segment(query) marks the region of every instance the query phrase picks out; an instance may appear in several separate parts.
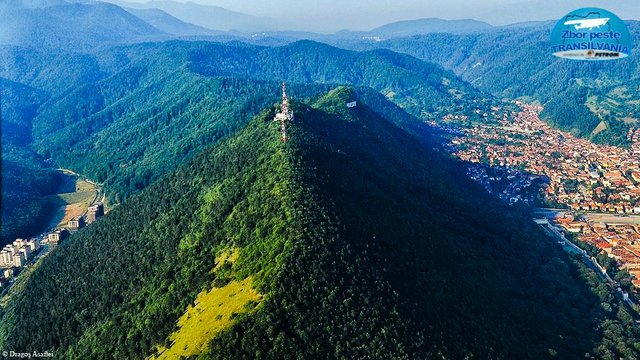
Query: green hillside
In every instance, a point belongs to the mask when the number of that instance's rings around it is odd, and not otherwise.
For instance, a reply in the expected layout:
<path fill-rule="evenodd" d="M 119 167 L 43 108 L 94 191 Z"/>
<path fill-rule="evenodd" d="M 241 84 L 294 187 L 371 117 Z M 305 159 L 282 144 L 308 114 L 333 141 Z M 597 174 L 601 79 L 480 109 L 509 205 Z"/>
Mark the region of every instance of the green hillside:
<path fill-rule="evenodd" d="M 607 313 L 601 306 L 602 299 L 584 284 L 580 270 L 527 217 L 505 207 L 464 178 L 456 163 L 436 153 L 371 109 L 392 109 L 381 96 L 364 99 L 348 88 L 338 88 L 308 105 L 294 103 L 296 119 L 288 125 L 289 142 L 282 144 L 272 110 L 264 111 L 235 134 L 209 148 L 110 212 L 103 220 L 79 232 L 44 260 L 2 311 L 0 326 L 0 349 L 52 349 L 59 357 L 73 359 L 112 358 L 144 358 L 180 343 L 193 350 L 181 332 L 192 334 L 191 339 L 213 339 L 200 358 L 532 358 L 584 358 L 585 354 L 636 355 L 632 338 L 637 330 L 621 314 L 623 306 Z M 205 313 L 213 315 L 196 335 L 190 317 Z M 608 321 L 616 332 L 612 344 L 604 341 L 603 324 Z M 349 101 L 358 101 L 356 108 L 346 108 Z M 214 309 L 218 306 L 230 309 L 231 313 Z"/>
<path fill-rule="evenodd" d="M 16 48 L 0 48 L 0 64 L 5 68 L 1 73 L 16 82 L 40 89 L 47 95 L 37 108 L 28 124 L 32 131 L 31 147 L 45 158 L 51 158 L 58 166 L 72 169 L 104 184 L 112 199 L 117 202 L 144 188 L 212 143 L 233 133 L 251 117 L 278 98 L 278 82 L 285 78 L 299 98 L 315 96 L 333 84 L 350 84 L 374 89 L 419 119 L 435 119 L 447 113 L 463 113 L 466 109 L 492 105 L 494 101 L 438 66 L 407 56 L 384 50 L 361 53 L 349 51 L 310 41 L 302 41 L 281 47 L 269 48 L 236 43 L 224 44 L 201 42 L 170 41 L 162 43 L 146 43 L 100 50 L 84 55 L 61 53 L 52 58 L 45 52 Z M 30 68 L 32 74 L 13 70 L 12 62 L 22 69 Z M 421 122 L 413 117 L 404 124 L 411 127 L 410 122 Z"/>
<path fill-rule="evenodd" d="M 539 100 L 546 106 L 543 116 L 556 126 L 601 143 L 624 144 L 626 131 L 631 127 L 640 126 L 640 119 L 637 112 L 637 103 L 640 99 L 637 83 L 640 78 L 640 63 L 637 56 L 631 56 L 619 61 L 592 62 L 570 61 L 554 57 L 549 50 L 550 32 L 554 22 L 543 22 L 529 27 L 510 26 L 476 34 L 453 35 L 449 34 L 434 34 L 387 40 L 373 44 L 364 42 L 347 44 L 352 48 L 363 50 L 375 48 L 384 48 L 411 55 L 426 61 L 437 63 L 450 70 L 479 89 L 497 95 L 511 98 L 522 97 Z M 627 21 L 634 43 L 633 54 L 640 52 L 640 21 Z M 592 132 L 603 120 L 609 127 L 597 136 Z M 611 92 L 617 88 L 627 89 L 623 101 L 619 101 L 619 92 Z M 596 109 L 608 108 L 609 112 L 604 114 Z"/>
<path fill-rule="evenodd" d="M 2 228 L 0 242 L 0 247 L 17 239 L 35 235 L 44 230 L 48 221 L 48 212 L 54 208 L 54 204 L 47 200 L 47 196 L 54 193 L 60 181 L 59 176 L 51 167 L 43 163 L 41 158 L 29 150 L 16 145 L 3 143 L 2 147 L 1 176 L 2 174 L 1 191 L 2 209 L 1 218 Z"/>
<path fill-rule="evenodd" d="M 2 207 L 1 218 L 0 247 L 18 237 L 27 237 L 35 234 L 43 229 L 47 213 L 52 208 L 53 204 L 46 200 L 46 196 L 52 193 L 58 184 L 59 180 L 50 166 L 46 165 L 40 157 L 27 147 L 31 140 L 31 120 L 37 112 L 37 108 L 45 96 L 42 91 L 0 77 L 0 117 L 2 153 L 1 172 L 1 199 Z"/>

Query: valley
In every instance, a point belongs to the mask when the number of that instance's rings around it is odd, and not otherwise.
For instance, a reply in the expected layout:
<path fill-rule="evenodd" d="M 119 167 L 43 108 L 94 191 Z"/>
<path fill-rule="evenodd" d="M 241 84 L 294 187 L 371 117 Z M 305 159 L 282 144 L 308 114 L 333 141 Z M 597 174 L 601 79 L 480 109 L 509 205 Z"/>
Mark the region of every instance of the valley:
<path fill-rule="evenodd" d="M 91 181 L 86 179 L 67 169 L 57 169 L 61 173 L 63 179 L 55 195 L 52 195 L 50 200 L 58 206 L 52 217 L 47 228 L 54 228 L 66 225 L 68 221 L 75 217 L 80 217 L 86 214 L 88 207 L 99 201 L 99 197 L 103 195 L 98 185 Z"/>
<path fill-rule="evenodd" d="M 456 127 L 456 117 L 447 116 L 442 120 L 457 129 L 452 136 L 449 149 L 457 157 L 470 163 L 468 174 L 488 191 L 495 194 L 511 205 L 523 204 L 529 206 L 563 207 L 568 210 L 550 219 L 551 223 L 582 246 L 586 246 L 592 256 L 605 255 L 608 270 L 615 274 L 622 269 L 616 277 L 624 282 L 624 290 L 630 292 L 634 302 L 638 301 L 638 287 L 640 283 L 640 215 L 640 149 L 640 130 L 630 129 L 628 136 L 631 145 L 630 149 L 608 146 L 597 145 L 551 127 L 538 118 L 542 107 L 515 101 L 516 110 L 494 108 L 487 121 L 467 127 Z M 554 230 L 554 235 L 560 236 L 558 230 Z"/>
<path fill-rule="evenodd" d="M 58 169 L 59 184 L 53 195 L 50 195 L 44 200 L 53 204 L 36 226 L 46 231 L 24 239 L 18 239 L 6 245 L 0 253 L 0 303 L 6 304 L 11 294 L 11 288 L 17 284 L 24 284 L 30 273 L 38 266 L 39 262 L 53 250 L 61 242 L 81 228 L 94 222 L 105 213 L 105 196 L 99 185 L 68 169 Z"/>
<path fill-rule="evenodd" d="M 519 169 L 527 173 L 545 177 L 548 184 L 545 188 L 541 201 L 550 206 L 561 204 L 577 211 L 594 211 L 625 214 L 640 213 L 640 207 L 636 206 L 640 199 L 640 136 L 635 135 L 639 130 L 630 129 L 628 136 L 631 145 L 630 149 L 599 145 L 552 128 L 538 117 L 542 107 L 515 102 L 520 109 L 508 114 L 494 112 L 493 117 L 489 122 L 460 130 L 463 135 L 452 140 L 452 151 L 462 160 L 498 167 Z M 504 193 L 505 199 L 512 203 L 521 200 L 517 193 Z"/>
<path fill-rule="evenodd" d="M 163 0 L 146 3 L 51 0 L 7 0 L 0 9 L 0 110 L 2 150 L 2 228 L 0 324 L 0 352 L 49 354 L 59 359 L 570 359 L 640 359 L 640 135 L 638 46 L 640 21 L 627 21 L 636 44 L 631 56 L 616 61 L 581 63 L 556 58 L 548 52 L 550 20 L 496 26 L 480 20 L 423 18 L 322 34 L 282 28 L 295 4 L 288 5 L 275 20 L 206 5 Z"/>

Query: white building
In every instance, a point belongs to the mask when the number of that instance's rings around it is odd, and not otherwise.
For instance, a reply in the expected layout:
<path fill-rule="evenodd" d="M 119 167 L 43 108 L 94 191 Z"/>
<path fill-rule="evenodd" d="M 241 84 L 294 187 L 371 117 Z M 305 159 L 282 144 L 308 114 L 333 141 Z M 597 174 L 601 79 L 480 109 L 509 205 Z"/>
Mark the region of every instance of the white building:
<path fill-rule="evenodd" d="M 32 239 L 27 242 L 27 246 L 29 247 L 32 253 L 39 249 L 40 247 L 40 241 L 37 239 Z"/>
<path fill-rule="evenodd" d="M 9 251 L 7 249 L 3 249 L 0 253 L 0 266 L 3 267 L 8 267 L 12 266 L 13 262 L 13 254 Z"/>
<path fill-rule="evenodd" d="M 13 266 L 17 267 L 21 267 L 25 265 L 26 263 L 26 258 L 25 258 L 23 253 L 17 253 L 13 255 Z"/>
<path fill-rule="evenodd" d="M 11 269 L 5 269 L 3 273 L 3 274 L 6 279 L 9 279 L 13 277 L 14 275 L 14 271 Z"/>
<path fill-rule="evenodd" d="M 25 260 L 30 258 L 31 254 L 30 248 L 27 246 L 26 246 L 19 249 L 19 252 L 24 255 L 24 258 Z"/>
<path fill-rule="evenodd" d="M 39 249 L 40 245 L 39 240 L 35 239 L 28 240 L 18 239 L 11 244 L 6 245 L 0 252 L 0 267 L 7 268 L 24 266 L 26 263 L 32 256 L 35 250 Z"/>

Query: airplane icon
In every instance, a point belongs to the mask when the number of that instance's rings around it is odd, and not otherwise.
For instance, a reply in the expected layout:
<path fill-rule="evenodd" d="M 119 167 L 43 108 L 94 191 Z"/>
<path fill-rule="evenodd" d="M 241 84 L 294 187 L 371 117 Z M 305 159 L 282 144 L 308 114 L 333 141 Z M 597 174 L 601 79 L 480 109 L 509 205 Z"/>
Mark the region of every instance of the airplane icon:
<path fill-rule="evenodd" d="M 596 18 L 594 19 L 571 20 L 564 22 L 564 25 L 574 25 L 576 30 L 579 30 L 585 28 L 589 28 L 590 31 L 594 28 L 597 28 L 601 26 L 606 24 L 609 20 L 609 18 Z"/>

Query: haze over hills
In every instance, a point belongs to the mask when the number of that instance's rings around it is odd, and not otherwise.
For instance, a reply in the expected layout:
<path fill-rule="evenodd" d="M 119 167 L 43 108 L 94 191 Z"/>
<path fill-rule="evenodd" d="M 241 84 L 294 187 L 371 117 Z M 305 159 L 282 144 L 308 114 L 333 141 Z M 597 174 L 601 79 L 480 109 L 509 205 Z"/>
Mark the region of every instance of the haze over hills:
<path fill-rule="evenodd" d="M 462 19 L 475 19 L 499 26 L 526 21 L 541 21 L 560 18 L 569 11 L 585 6 L 584 0 L 564 0 L 559 2 L 534 0 L 487 0 L 483 1 L 455 0 L 442 1 L 434 0 L 408 0 L 392 3 L 385 0 L 356 0 L 346 1 L 328 0 L 320 2 L 297 2 L 286 0 L 272 0 L 268 2 L 253 0 L 236 1 L 232 0 L 190 0 L 198 3 L 216 5 L 243 13 L 286 20 L 289 24 L 288 29 L 319 32 L 328 34 L 344 29 L 350 29 L 356 31 L 365 31 L 391 22 L 423 18 Z M 635 0 L 593 0 L 587 5 L 606 8 L 625 19 L 640 19 L 640 11 Z M 147 0 L 127 0 L 131 2 L 144 2 Z"/>
<path fill-rule="evenodd" d="M 320 34 L 307 31 L 296 31 L 282 19 L 278 23 L 274 19 L 253 17 L 253 16 L 230 11 L 220 7 L 197 4 L 192 2 L 182 3 L 169 0 L 151 1 L 144 3 L 139 3 L 119 1 L 112 1 L 113 3 L 129 9 L 160 9 L 183 21 L 214 30 L 233 30 L 243 33 L 266 33 L 276 37 L 291 35 L 295 40 L 303 39 L 316 39 L 329 36 L 331 34 Z M 418 19 L 394 22 L 380 26 L 368 31 L 354 31 L 347 29 L 337 33 L 341 36 L 348 35 L 352 37 L 373 36 L 379 36 L 387 38 L 400 37 L 441 32 L 458 34 L 490 30 L 492 26 L 484 22 L 470 19 L 452 20 L 446 20 L 435 18 Z"/>
<path fill-rule="evenodd" d="M 433 33 L 444 33 L 459 34 L 473 32 L 485 31 L 493 28 L 490 24 L 472 19 L 456 20 L 446 20 L 434 18 L 401 21 L 388 24 L 372 29 L 369 33 L 387 37 L 401 37 Z"/>
<path fill-rule="evenodd" d="M 170 34 L 181 36 L 192 35 L 212 35 L 218 33 L 220 33 L 213 30 L 182 21 L 170 15 L 164 11 L 156 8 L 144 9 L 136 9 L 126 8 L 124 9 L 163 32 Z"/>
<path fill-rule="evenodd" d="M 277 30 L 278 26 L 274 20 L 266 17 L 258 17 L 232 11 L 216 6 L 210 6 L 189 2 L 184 3 L 167 0 L 156 0 L 143 3 L 137 3 L 115 0 L 112 3 L 128 8 L 137 9 L 160 9 L 183 21 L 214 30 L 228 31 L 233 30 L 243 32 L 256 32 L 273 30 Z"/>
<path fill-rule="evenodd" d="M 121 8 L 112 4 L 96 2 L 87 4 L 73 3 L 44 3 L 39 7 L 24 7 L 19 0 L 0 6 L 0 20 L 3 28 L 0 32 L 0 45 L 12 45 L 35 48 L 78 50 L 87 50 L 99 45 L 133 42 L 137 40 L 154 38 L 159 39 L 167 35 L 159 30 Z"/>

